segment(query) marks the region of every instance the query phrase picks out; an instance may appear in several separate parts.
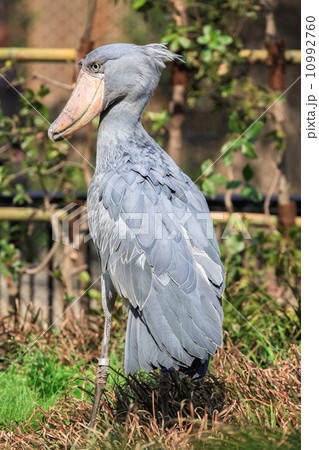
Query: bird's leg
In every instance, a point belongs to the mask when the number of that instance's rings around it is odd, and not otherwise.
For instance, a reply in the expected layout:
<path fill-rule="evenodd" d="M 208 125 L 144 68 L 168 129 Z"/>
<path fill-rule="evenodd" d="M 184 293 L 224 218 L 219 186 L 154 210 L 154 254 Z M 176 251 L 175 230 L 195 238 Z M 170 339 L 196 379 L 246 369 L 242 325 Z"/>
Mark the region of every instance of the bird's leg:
<path fill-rule="evenodd" d="M 101 356 L 98 362 L 95 384 L 95 392 L 93 405 L 89 424 L 89 428 L 93 428 L 96 419 L 101 397 L 105 387 L 109 372 L 109 362 L 108 351 L 112 319 L 112 312 L 116 296 L 116 292 L 115 292 L 108 274 L 106 273 L 102 275 L 102 302 L 105 318 L 103 339 Z"/>
<path fill-rule="evenodd" d="M 167 429 L 170 421 L 168 409 L 169 398 L 169 394 L 171 385 L 171 370 L 169 369 L 161 369 L 160 381 L 159 390 L 159 395 L 161 403 L 162 409 L 163 419 L 163 423 L 164 431 Z"/>
<path fill-rule="evenodd" d="M 89 424 L 89 428 L 93 428 L 96 418 L 102 394 L 104 390 L 108 376 L 109 372 L 109 358 L 107 357 L 108 351 L 108 343 L 107 339 L 109 338 L 111 317 L 109 321 L 108 318 L 105 318 L 104 335 L 102 348 L 101 357 L 98 362 L 96 377 L 95 382 L 95 389 L 94 400 L 90 420 Z"/>

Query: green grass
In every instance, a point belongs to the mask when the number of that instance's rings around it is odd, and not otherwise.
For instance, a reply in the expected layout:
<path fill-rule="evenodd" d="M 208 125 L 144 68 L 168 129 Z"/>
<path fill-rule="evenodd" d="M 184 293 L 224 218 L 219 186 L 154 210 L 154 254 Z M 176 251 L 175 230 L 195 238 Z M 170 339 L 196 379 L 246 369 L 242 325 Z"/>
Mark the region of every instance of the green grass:
<path fill-rule="evenodd" d="M 18 376 L 11 371 L 7 374 L 0 374 L 0 389 L 1 393 L 0 416 L 0 423 L 7 423 L 12 420 L 16 422 L 20 422 L 29 418 L 36 406 L 36 404 L 40 404 L 45 408 L 53 404 L 57 397 L 50 399 L 43 399 L 36 389 L 33 389 L 26 385 L 24 378 Z"/>
<path fill-rule="evenodd" d="M 43 350 L 34 345 L 28 352 L 17 364 L 13 364 L 7 372 L 0 372 L 0 390 L 1 394 L 0 411 L 0 423 L 7 423 L 12 420 L 18 423 L 29 418 L 37 405 L 41 406 L 43 409 L 48 410 L 59 398 L 64 396 L 68 388 L 72 387 L 76 382 L 76 378 L 83 375 L 83 360 L 71 360 L 69 365 L 61 364 L 54 348 L 47 347 L 44 354 Z M 72 395 L 77 398 L 81 398 L 84 392 L 77 388 L 72 390 Z M 20 347 L 20 352 L 15 355 L 21 354 L 25 351 L 24 347 Z M 91 375 L 91 379 L 93 375 L 88 372 L 87 375 Z M 8 367 L 11 365 L 8 360 Z"/>
<path fill-rule="evenodd" d="M 65 395 L 67 391 L 71 389 L 71 395 L 76 398 L 88 399 L 89 396 L 82 388 L 92 391 L 95 374 L 98 350 L 95 355 L 94 362 L 88 365 L 86 349 L 79 349 L 79 354 L 71 353 L 64 357 L 60 355 L 67 344 L 62 336 L 62 348 L 57 344 L 52 347 L 46 343 L 42 343 L 41 347 L 35 345 L 23 355 L 27 348 L 34 340 L 34 336 L 29 335 L 28 344 L 13 346 L 10 357 L 6 357 L 0 373 L 0 390 L 1 394 L 0 409 L 0 424 L 12 421 L 16 423 L 29 419 L 37 405 L 48 411 L 50 407 L 54 405 L 57 400 Z M 116 330 L 110 357 L 111 366 L 108 381 L 110 391 L 115 383 L 125 383 L 124 379 L 118 377 L 117 371 L 122 369 L 124 362 L 124 346 L 123 335 L 120 341 Z M 119 315 L 124 314 L 120 307 Z M 55 337 L 58 330 L 54 330 Z"/>
<path fill-rule="evenodd" d="M 201 439 L 195 438 L 192 441 L 193 448 L 202 450 L 215 449 L 240 450 L 273 450 L 274 448 L 287 449 L 299 449 L 301 445 L 301 438 L 300 433 L 295 432 L 288 435 L 281 430 L 267 429 L 262 427 L 250 426 L 242 429 L 230 428 L 226 429 L 218 436 L 214 436 L 206 434 Z"/>
<path fill-rule="evenodd" d="M 51 448 L 52 435 L 57 448 L 108 448 L 121 449 L 147 445 L 147 448 L 244 449 L 300 448 L 298 380 L 299 361 L 296 351 L 292 349 L 287 354 L 287 360 L 272 361 L 266 369 L 239 352 L 225 333 L 225 347 L 211 363 L 210 372 L 204 380 L 196 383 L 176 378 L 170 389 L 170 416 L 175 427 L 167 435 L 161 431 L 161 411 L 158 393 L 159 374 L 155 372 L 148 375 L 141 371 L 137 375 L 128 377 L 116 373 L 119 368 L 122 374 L 123 339 L 119 339 L 120 329 L 116 319 L 113 324 L 114 336 L 111 351 L 111 364 L 115 370 L 111 374 L 98 419 L 98 427 L 94 436 L 87 434 L 87 425 L 92 405 L 92 383 L 96 360 L 91 355 L 99 352 L 90 345 L 90 330 L 78 329 L 70 331 L 65 329 L 45 338 L 34 346 L 14 365 L 5 373 L 0 374 L 0 429 L 7 431 L 0 438 L 5 438 L 6 448 L 23 441 L 27 448 Z M 25 351 L 26 345 L 12 347 L 11 362 Z M 23 326 L 20 338 L 31 343 L 34 338 Z M 250 339 L 257 339 L 254 329 L 246 328 Z M 91 333 L 97 343 L 97 328 Z M 122 316 L 122 309 L 118 307 L 117 315 Z M 9 360 L 2 367 L 9 367 Z M 99 325 L 101 331 L 103 323 L 102 319 Z M 216 412 L 216 423 L 212 419 Z M 67 445 L 64 439 L 69 435 Z M 125 446 L 130 440 L 130 447 Z"/>

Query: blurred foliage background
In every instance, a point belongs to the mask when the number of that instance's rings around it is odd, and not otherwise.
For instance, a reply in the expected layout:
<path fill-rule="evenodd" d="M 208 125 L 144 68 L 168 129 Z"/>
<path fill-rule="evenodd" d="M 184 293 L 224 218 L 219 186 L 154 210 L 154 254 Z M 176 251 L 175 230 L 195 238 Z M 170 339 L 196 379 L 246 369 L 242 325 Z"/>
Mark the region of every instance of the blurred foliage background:
<path fill-rule="evenodd" d="M 299 1 L 215 0 L 197 2 L 190 0 L 153 1 L 141 0 L 124 2 L 47 0 L 1 0 L 0 47 L 72 47 L 81 52 L 80 43 L 95 47 L 104 44 L 124 41 L 138 44 L 161 42 L 183 57 L 185 64 L 176 63 L 164 71 L 160 84 L 143 117 L 144 126 L 207 195 L 211 209 L 225 215 L 215 223 L 227 276 L 227 286 L 224 297 L 226 350 L 241 352 L 254 370 L 276 371 L 283 360 L 297 375 L 299 370 L 292 347 L 298 350 L 300 342 L 300 225 L 292 199 L 300 193 L 299 153 L 300 127 L 298 78 L 300 65 L 272 58 L 271 44 L 276 43 L 276 49 L 299 49 Z M 11 59 L 2 63 L 0 85 L 1 112 L 0 117 L 0 302 L 4 340 L 0 346 L 1 369 L 5 370 L 27 347 L 38 332 L 48 325 L 55 325 L 48 335 L 56 337 L 63 349 L 69 338 L 77 340 L 68 358 L 63 358 L 48 339 L 40 352 L 35 348 L 27 362 L 9 370 L 1 380 L 8 399 L 2 416 L 20 421 L 33 411 L 32 394 L 45 410 L 66 392 L 64 381 L 70 380 L 97 356 L 101 323 L 99 264 L 91 243 L 83 243 L 87 232 L 86 223 L 76 231 L 72 223 L 85 214 L 86 191 L 93 172 L 98 119 L 67 142 L 51 143 L 47 137 L 47 129 L 69 96 L 77 71 L 74 61 L 54 63 L 34 62 L 23 63 Z M 265 416 L 260 420 L 258 401 L 252 401 L 252 411 L 241 417 L 244 422 L 281 430 L 278 440 L 289 430 L 289 420 L 299 430 L 299 394 L 288 394 L 275 414 L 267 396 Z M 115 371 L 122 370 L 126 313 L 120 299 L 114 317 L 111 362 Z M 72 217 L 67 237 L 61 234 L 52 241 L 53 215 L 66 206 Z M 268 51 L 265 58 L 252 63 L 242 53 L 243 49 L 264 49 L 266 42 Z M 25 413 L 18 417 L 8 404 L 19 405 L 18 397 L 22 391 L 8 388 L 13 379 L 25 387 L 20 406 Z M 240 389 L 230 384 L 232 402 Z M 212 368 L 223 377 L 219 360 Z M 271 70 L 279 71 L 279 78 L 272 78 Z M 92 3 L 95 10 L 91 21 L 89 12 Z M 69 309 L 71 302 L 79 297 L 78 301 Z M 53 367 L 58 367 L 52 381 Z M 79 390 L 75 397 L 83 400 Z M 49 353 L 41 357 L 43 349 Z"/>

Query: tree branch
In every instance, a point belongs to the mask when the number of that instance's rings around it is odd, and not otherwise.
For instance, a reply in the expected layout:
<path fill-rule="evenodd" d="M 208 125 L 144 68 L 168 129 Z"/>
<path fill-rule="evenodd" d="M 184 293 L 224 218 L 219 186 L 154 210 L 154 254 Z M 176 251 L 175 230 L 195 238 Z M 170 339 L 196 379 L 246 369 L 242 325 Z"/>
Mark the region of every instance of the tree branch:
<path fill-rule="evenodd" d="M 60 244 L 60 239 L 58 239 L 53 245 L 41 263 L 37 266 L 33 268 L 23 267 L 21 270 L 21 274 L 25 273 L 30 275 L 34 275 L 42 271 L 52 258 L 54 256 L 58 249 Z"/>

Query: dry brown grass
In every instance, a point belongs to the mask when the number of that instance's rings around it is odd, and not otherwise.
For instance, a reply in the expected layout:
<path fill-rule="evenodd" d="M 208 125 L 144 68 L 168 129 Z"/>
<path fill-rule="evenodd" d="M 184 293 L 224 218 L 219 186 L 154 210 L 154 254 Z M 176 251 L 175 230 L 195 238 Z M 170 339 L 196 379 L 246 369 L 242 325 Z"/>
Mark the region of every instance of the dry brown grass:
<path fill-rule="evenodd" d="M 176 374 L 172 373 L 169 409 L 171 423 L 168 431 L 164 433 L 161 411 L 157 408 L 159 375 L 155 372 L 149 376 L 141 372 L 129 377 L 119 374 L 115 384 L 110 384 L 104 396 L 96 429 L 90 433 L 87 427 L 92 402 L 84 399 L 77 399 L 72 394 L 72 385 L 66 396 L 60 399 L 46 412 L 38 406 L 26 422 L 18 424 L 10 423 L 0 431 L 0 448 L 24 449 L 45 448 L 192 448 L 299 448 L 295 435 L 300 429 L 300 355 L 296 346 L 291 346 L 284 360 L 279 356 L 269 368 L 260 368 L 236 349 L 227 335 L 224 346 L 213 360 L 209 373 L 204 381 L 193 382 L 187 379 L 181 380 Z M 50 345 L 52 339 L 58 340 L 58 347 L 61 361 L 67 363 L 70 351 L 76 350 L 80 357 L 92 362 L 92 345 L 96 346 L 96 326 L 83 328 L 75 323 L 65 325 L 64 332 L 52 337 L 48 332 L 38 344 L 44 347 Z M 14 336 L 14 340 L 6 339 L 0 343 L 0 352 L 9 351 L 19 341 L 24 342 L 27 336 L 40 331 L 33 322 L 11 328 L 2 322 L 2 336 Z M 86 379 L 84 376 L 75 383 L 78 387 L 84 385 Z"/>

